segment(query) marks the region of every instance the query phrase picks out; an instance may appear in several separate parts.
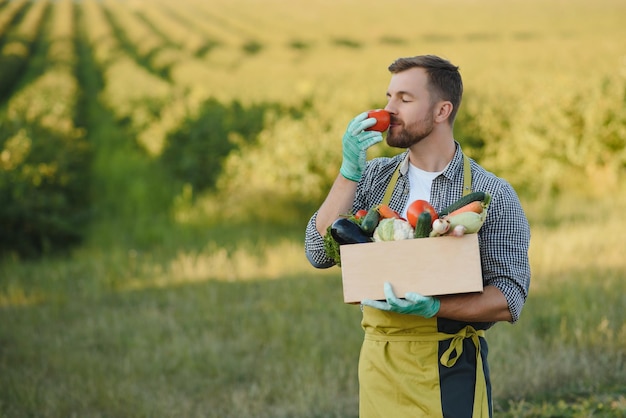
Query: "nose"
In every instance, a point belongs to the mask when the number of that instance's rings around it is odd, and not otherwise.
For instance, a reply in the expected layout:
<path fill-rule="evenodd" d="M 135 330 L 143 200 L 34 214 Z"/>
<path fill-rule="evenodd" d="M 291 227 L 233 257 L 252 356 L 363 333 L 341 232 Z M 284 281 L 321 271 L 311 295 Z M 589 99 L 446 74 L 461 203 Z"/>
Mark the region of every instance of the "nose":
<path fill-rule="evenodd" d="M 390 99 L 387 103 L 387 104 L 384 109 L 385 110 L 391 114 L 396 114 L 396 110 L 394 105 L 393 107 L 392 101 Z"/>

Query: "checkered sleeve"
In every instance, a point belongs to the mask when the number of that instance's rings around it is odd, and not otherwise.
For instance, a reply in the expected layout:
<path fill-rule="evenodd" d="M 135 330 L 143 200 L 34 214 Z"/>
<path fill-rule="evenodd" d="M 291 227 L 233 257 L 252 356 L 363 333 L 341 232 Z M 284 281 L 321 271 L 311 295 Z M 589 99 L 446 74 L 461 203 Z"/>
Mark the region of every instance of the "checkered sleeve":
<path fill-rule="evenodd" d="M 492 198 L 486 221 L 479 233 L 483 278 L 486 285 L 493 285 L 501 291 L 507 300 L 513 324 L 519 319 L 520 315 L 528 294 L 530 281 L 530 269 L 528 255 L 530 236 L 530 230 L 528 222 L 516 193 L 508 183 L 501 179 L 497 179 L 497 187 L 491 190 Z"/>
<path fill-rule="evenodd" d="M 356 213 L 357 210 L 362 209 L 367 210 L 373 206 L 381 202 L 384 196 L 386 188 L 392 176 L 395 169 L 406 153 L 389 158 L 376 158 L 367 162 L 367 166 L 361 179 L 358 184 L 354 202 L 353 201 L 352 213 Z M 316 227 L 316 222 L 317 212 L 315 212 L 309 220 L 305 232 L 305 253 L 307 258 L 313 267 L 318 268 L 328 268 L 334 265 L 334 261 L 327 256 L 324 249 L 324 242 L 323 238 Z M 394 209 L 404 202 L 396 202 L 397 199 L 392 199 L 391 205 Z"/>
<path fill-rule="evenodd" d="M 335 265 L 335 262 L 327 256 L 324 247 L 323 237 L 316 228 L 316 222 L 317 212 L 315 212 L 307 224 L 305 235 L 305 253 L 307 258 L 313 267 L 322 269 L 331 267 Z"/>
<path fill-rule="evenodd" d="M 492 197 L 486 220 L 478 234 L 484 286 L 491 285 L 499 289 L 507 300 L 512 322 L 518 321 L 527 297 L 530 283 L 530 270 L 528 254 L 530 238 L 530 227 L 517 194 L 507 181 L 486 170 L 471 159 L 472 190 L 489 192 Z M 433 182 L 432 200 L 436 209 L 440 210 L 453 202 L 461 196 L 463 191 L 463 155 L 458 147 L 457 152 L 447 170 Z"/>

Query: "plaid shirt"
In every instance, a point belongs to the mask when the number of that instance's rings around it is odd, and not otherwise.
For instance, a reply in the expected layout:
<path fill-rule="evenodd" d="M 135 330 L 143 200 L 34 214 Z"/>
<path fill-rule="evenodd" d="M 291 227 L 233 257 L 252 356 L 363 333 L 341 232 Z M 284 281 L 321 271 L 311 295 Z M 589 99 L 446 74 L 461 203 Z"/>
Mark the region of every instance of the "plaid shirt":
<path fill-rule="evenodd" d="M 529 225 L 516 193 L 509 183 L 484 169 L 471 159 L 472 190 L 489 192 L 492 197 L 487 218 L 478 234 L 484 285 L 496 286 L 504 295 L 507 300 L 513 323 L 517 321 L 527 297 L 530 281 L 530 268 L 528 254 L 530 235 Z M 366 210 L 382 201 L 388 184 L 397 165 L 401 164 L 399 177 L 388 206 L 400 213 L 407 204 L 409 193 L 408 166 L 408 151 L 390 158 L 376 158 L 369 161 L 362 177 L 358 184 L 352 212 L 362 209 Z M 446 170 L 433 181 L 431 191 L 430 202 L 438 212 L 463 196 L 463 154 L 460 146 L 457 142 L 455 155 Z M 315 268 L 328 268 L 335 264 L 326 256 L 323 245 L 323 238 L 315 227 L 317 212 L 310 219 L 306 228 L 305 245 L 306 256 Z"/>

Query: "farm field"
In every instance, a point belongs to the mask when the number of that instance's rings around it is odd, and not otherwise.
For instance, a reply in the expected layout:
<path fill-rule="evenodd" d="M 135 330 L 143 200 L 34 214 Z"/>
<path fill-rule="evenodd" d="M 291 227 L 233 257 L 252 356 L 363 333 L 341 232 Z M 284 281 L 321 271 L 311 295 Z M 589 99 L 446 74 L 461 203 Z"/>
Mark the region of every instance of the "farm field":
<path fill-rule="evenodd" d="M 468 155 L 514 184 L 532 225 L 532 280 L 530 297 L 518 324 L 499 324 L 488 333 L 496 417 L 626 417 L 626 242 L 626 43 L 626 3 L 620 0 L 472 0 L 358 2 L 354 0 L 322 0 L 305 4 L 275 0 L 179 0 L 0 0 L 0 417 L 335 417 L 358 417 L 357 362 L 362 335 L 359 308 L 342 304 L 340 269 L 314 270 L 303 255 L 304 227 L 335 177 L 341 160 L 341 136 L 350 119 L 364 110 L 384 106 L 388 77 L 387 66 L 397 57 L 428 53 L 442 55 L 461 67 L 466 92 L 454 133 Z M 378 144 L 369 157 L 398 152 Z"/>

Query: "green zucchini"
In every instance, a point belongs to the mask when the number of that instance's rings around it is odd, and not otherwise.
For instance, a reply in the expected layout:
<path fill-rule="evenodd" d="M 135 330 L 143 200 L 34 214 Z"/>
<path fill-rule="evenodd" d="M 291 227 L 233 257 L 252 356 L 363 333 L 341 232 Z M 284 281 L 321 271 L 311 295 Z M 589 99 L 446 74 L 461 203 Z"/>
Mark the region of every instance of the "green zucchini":
<path fill-rule="evenodd" d="M 424 238 L 428 237 L 432 229 L 432 217 L 429 211 L 423 211 L 418 217 L 414 233 L 414 238 Z"/>
<path fill-rule="evenodd" d="M 439 219 L 470 203 L 476 201 L 483 201 L 486 207 L 490 203 L 491 197 L 488 192 L 475 191 L 464 196 L 459 199 L 438 213 Z"/>
<path fill-rule="evenodd" d="M 368 236 L 372 236 L 380 220 L 380 215 L 378 211 L 378 206 L 373 206 L 375 207 L 370 208 L 366 215 L 361 219 L 360 227 L 364 233 Z"/>

